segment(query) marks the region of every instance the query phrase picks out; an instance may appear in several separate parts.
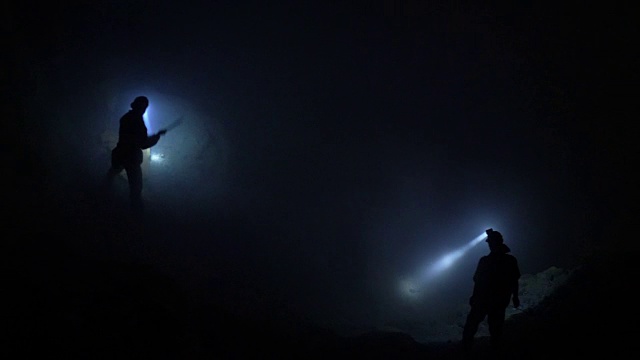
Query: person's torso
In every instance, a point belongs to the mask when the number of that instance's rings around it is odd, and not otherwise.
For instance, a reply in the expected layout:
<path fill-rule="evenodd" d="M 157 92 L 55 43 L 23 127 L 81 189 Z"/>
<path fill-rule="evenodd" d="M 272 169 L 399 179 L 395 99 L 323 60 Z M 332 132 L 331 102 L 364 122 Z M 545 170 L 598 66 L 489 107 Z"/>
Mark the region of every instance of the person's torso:
<path fill-rule="evenodd" d="M 118 146 L 127 151 L 141 150 L 143 141 L 147 138 L 147 129 L 142 116 L 129 111 L 120 120 L 120 124 Z"/>
<path fill-rule="evenodd" d="M 510 294 L 514 281 L 517 281 L 518 271 L 514 256 L 507 254 L 491 254 L 482 258 L 474 277 L 475 285 L 480 293 L 488 295 L 497 295 Z"/>

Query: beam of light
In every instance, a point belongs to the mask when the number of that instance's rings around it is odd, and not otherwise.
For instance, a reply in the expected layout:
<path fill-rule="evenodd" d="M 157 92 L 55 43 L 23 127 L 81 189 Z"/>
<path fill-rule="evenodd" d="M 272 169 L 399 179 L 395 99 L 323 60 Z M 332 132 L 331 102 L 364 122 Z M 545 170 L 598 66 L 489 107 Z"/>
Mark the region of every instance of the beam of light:
<path fill-rule="evenodd" d="M 143 119 L 145 124 L 147 128 L 148 133 L 152 133 L 152 130 L 150 124 L 149 115 L 151 106 L 149 105 L 143 115 Z"/>
<path fill-rule="evenodd" d="M 468 251 L 487 237 L 486 233 L 483 232 L 482 234 L 478 236 L 462 247 L 451 252 L 445 255 L 438 261 L 429 267 L 425 275 L 430 278 L 442 272 L 448 268 L 457 260 L 461 257 Z"/>
<path fill-rule="evenodd" d="M 147 133 L 149 134 L 153 133 L 150 120 L 149 117 L 151 106 L 150 104 L 145 111 L 143 115 L 143 119 L 147 128 Z M 164 154 L 151 152 L 150 156 L 149 158 L 151 162 L 155 163 L 159 163 L 163 162 L 164 158 Z"/>
<path fill-rule="evenodd" d="M 448 269 L 459 259 L 472 248 L 483 241 L 487 236 L 485 232 L 482 233 L 464 245 L 444 255 L 437 261 L 426 267 L 419 275 L 416 279 L 405 279 L 400 282 L 400 292 L 403 297 L 414 298 L 421 293 L 426 284 L 437 276 L 441 274 Z"/>

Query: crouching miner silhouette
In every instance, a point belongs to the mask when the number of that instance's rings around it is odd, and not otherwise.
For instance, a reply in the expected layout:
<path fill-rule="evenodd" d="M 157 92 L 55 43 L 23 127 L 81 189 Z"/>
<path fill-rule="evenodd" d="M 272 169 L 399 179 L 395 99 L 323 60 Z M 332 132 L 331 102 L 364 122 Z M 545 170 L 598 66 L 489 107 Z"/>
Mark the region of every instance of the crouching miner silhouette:
<path fill-rule="evenodd" d="M 491 347 L 494 352 L 500 351 L 506 309 L 512 300 L 515 308 L 520 307 L 520 301 L 518 296 L 520 272 L 517 260 L 513 255 L 509 254 L 511 250 L 504 244 L 502 234 L 492 229 L 488 229 L 486 241 L 491 252 L 479 260 L 473 279 L 474 283 L 473 292 L 469 302 L 471 307 L 466 319 L 463 331 L 462 342 L 463 350 L 470 352 L 479 325 L 486 317 L 489 329 Z"/>

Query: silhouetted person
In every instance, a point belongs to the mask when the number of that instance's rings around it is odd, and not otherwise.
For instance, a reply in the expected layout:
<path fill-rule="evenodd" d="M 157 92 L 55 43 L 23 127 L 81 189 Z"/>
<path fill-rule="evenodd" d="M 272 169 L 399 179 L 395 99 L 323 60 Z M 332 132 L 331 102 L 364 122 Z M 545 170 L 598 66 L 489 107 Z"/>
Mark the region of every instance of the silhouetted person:
<path fill-rule="evenodd" d="M 503 242 L 503 236 L 498 232 L 488 228 L 486 241 L 489 246 L 490 254 L 483 256 L 479 261 L 473 278 L 474 282 L 473 293 L 469 301 L 471 308 L 467 316 L 463 332 L 462 345 L 466 351 L 470 351 L 473 344 L 474 337 L 478 329 L 479 324 L 487 317 L 492 349 L 497 352 L 500 348 L 506 309 L 512 299 L 515 308 L 521 304 L 518 296 L 520 272 L 517 260 L 513 255 L 509 254 L 510 250 Z"/>
<path fill-rule="evenodd" d="M 118 175 L 123 169 L 126 171 L 129 186 L 131 203 L 133 210 L 138 212 L 142 211 L 142 200 L 141 196 L 142 188 L 142 172 L 141 165 L 143 161 L 143 149 L 147 149 L 157 144 L 161 136 L 165 134 L 167 130 L 161 130 L 157 134 L 150 136 L 147 133 L 147 128 L 142 117 L 150 103 L 146 96 L 137 96 L 131 104 L 131 109 L 121 117 L 119 128 L 119 138 L 116 147 L 112 150 L 111 159 L 111 167 L 108 172 L 108 182 L 111 183 L 114 177 Z"/>

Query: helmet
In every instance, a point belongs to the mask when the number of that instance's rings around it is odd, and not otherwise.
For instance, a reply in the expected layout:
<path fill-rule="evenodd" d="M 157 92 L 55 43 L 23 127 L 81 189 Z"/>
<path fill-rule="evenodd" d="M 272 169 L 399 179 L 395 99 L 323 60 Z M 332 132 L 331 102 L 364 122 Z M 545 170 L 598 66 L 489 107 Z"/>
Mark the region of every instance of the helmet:
<path fill-rule="evenodd" d="M 503 242 L 503 238 L 500 232 L 496 231 L 493 230 L 493 229 L 489 229 L 485 231 L 487 235 L 486 242 L 487 242 L 491 244 L 502 244 Z"/>
<path fill-rule="evenodd" d="M 139 110 L 143 111 L 144 110 L 148 107 L 149 103 L 149 101 L 147 97 L 143 96 L 139 96 L 134 99 L 134 100 L 130 105 L 133 110 Z"/>

